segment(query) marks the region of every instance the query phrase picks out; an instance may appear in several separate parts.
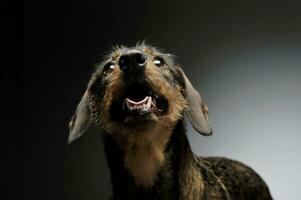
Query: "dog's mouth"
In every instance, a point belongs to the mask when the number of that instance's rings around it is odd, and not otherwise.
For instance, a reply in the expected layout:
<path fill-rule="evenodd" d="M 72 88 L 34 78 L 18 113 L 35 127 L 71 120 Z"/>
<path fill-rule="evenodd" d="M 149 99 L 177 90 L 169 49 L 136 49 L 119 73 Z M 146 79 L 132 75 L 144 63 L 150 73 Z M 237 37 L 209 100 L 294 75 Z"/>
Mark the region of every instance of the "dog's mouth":
<path fill-rule="evenodd" d="M 119 98 L 113 102 L 111 107 L 110 112 L 112 120 L 119 121 L 125 123 L 131 123 L 131 122 L 135 123 L 144 122 L 152 119 L 156 116 L 161 116 L 167 113 L 168 106 L 168 102 L 166 98 L 162 95 L 160 95 L 152 90 L 148 85 L 144 84 L 136 84 L 126 88 L 126 89 L 120 98 Z"/>
<path fill-rule="evenodd" d="M 143 100 L 139 101 L 136 101 L 129 98 L 125 98 L 123 105 L 123 111 L 138 112 L 151 112 L 151 110 L 156 108 L 156 102 L 154 98 L 153 100 L 151 96 L 145 96 Z"/>

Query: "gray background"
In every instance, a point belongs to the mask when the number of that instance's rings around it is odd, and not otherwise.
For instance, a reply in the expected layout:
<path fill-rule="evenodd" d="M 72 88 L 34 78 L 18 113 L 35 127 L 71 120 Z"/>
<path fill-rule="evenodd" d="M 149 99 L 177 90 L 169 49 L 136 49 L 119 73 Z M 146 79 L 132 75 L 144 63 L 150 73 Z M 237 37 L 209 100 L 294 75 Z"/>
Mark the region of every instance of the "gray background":
<path fill-rule="evenodd" d="M 210 137 L 201 136 L 189 128 L 188 133 L 194 152 L 199 155 L 208 156 L 215 155 L 228 157 L 244 162 L 252 167 L 264 178 L 276 200 L 300 200 L 301 196 L 299 191 L 301 175 L 300 146 L 301 96 L 301 4 L 299 0 L 239 1 L 217 1 L 213 0 L 183 1 L 143 1 L 139 0 L 127 1 L 95 1 L 28 0 L 22 2 L 4 1 L 2 10 L 3 16 L 2 52 L 1 85 L 2 97 L 1 108 L 1 195 L 8 199 L 49 200 L 95 200 L 106 199 L 109 195 L 109 174 L 103 150 L 100 132 L 97 127 L 91 127 L 87 134 L 70 146 L 65 146 L 68 133 L 67 124 L 86 86 L 94 65 L 113 44 L 133 45 L 138 41 L 146 40 L 150 43 L 176 55 L 177 59 L 194 85 L 201 93 L 208 104 L 214 135 Z"/>

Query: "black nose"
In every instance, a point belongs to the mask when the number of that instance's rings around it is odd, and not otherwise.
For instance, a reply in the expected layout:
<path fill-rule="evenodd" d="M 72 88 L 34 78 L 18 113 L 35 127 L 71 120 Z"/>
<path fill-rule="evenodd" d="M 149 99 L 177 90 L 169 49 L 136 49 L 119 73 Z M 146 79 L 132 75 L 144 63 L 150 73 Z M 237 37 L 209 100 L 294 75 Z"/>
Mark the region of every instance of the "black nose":
<path fill-rule="evenodd" d="M 119 58 L 119 65 L 121 70 L 126 73 L 133 72 L 137 72 L 141 71 L 145 69 L 147 59 L 146 55 L 141 52 L 137 51 L 132 51 L 124 54 Z"/>

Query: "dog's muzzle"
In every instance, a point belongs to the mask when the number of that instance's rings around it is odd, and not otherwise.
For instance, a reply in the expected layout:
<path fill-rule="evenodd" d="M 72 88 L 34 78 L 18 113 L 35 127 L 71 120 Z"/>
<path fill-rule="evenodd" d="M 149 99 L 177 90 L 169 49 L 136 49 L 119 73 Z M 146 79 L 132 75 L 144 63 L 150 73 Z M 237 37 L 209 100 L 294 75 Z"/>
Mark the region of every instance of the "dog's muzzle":
<path fill-rule="evenodd" d="M 123 74 L 125 87 L 123 91 L 120 91 L 121 94 L 119 98 L 114 100 L 111 107 L 111 116 L 112 120 L 117 120 L 123 122 L 135 122 L 148 120 L 153 118 L 152 115 L 160 116 L 166 113 L 168 105 L 167 99 L 162 95 L 157 92 L 152 88 L 150 86 L 145 76 L 144 72 L 147 66 L 147 56 L 141 52 L 136 50 L 132 50 L 127 52 L 120 56 L 118 63 L 121 70 Z"/>

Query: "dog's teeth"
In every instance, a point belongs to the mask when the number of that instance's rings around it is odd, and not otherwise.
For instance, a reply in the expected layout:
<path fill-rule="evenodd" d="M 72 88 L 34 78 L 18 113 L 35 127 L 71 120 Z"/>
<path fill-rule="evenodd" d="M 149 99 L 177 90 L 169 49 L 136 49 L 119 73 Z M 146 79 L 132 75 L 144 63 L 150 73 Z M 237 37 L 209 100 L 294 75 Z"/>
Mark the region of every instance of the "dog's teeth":
<path fill-rule="evenodd" d="M 152 99 L 151 105 L 154 107 L 156 107 L 156 103 L 155 98 L 153 101 Z"/>
<path fill-rule="evenodd" d="M 146 96 L 142 101 L 138 102 L 136 102 L 130 99 L 126 98 L 123 106 L 124 107 L 123 109 L 125 109 L 126 106 L 127 108 L 127 109 L 131 111 L 136 110 L 149 111 L 153 103 L 152 98 L 151 96 Z"/>
<path fill-rule="evenodd" d="M 125 101 L 125 103 L 128 109 L 131 110 L 131 106 L 129 102 L 127 101 Z"/>
<path fill-rule="evenodd" d="M 145 106 L 148 111 L 151 107 L 152 102 L 152 98 L 150 96 L 147 103 Z"/>

